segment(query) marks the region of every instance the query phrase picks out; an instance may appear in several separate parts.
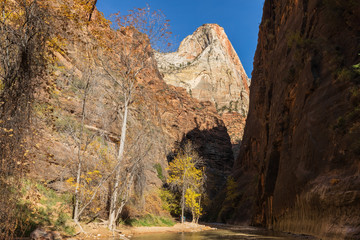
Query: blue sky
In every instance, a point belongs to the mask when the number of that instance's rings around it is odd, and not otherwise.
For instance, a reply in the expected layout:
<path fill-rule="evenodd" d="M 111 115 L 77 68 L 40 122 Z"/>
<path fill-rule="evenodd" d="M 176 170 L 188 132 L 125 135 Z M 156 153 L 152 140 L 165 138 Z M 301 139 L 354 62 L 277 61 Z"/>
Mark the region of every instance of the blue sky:
<path fill-rule="evenodd" d="M 264 0 L 99 0 L 97 4 L 98 9 L 104 13 L 107 18 L 112 13 L 120 11 L 123 14 L 127 14 L 127 11 L 136 7 L 140 8 L 145 7 L 147 2 L 152 10 L 161 9 L 170 21 L 172 33 L 177 36 L 180 41 L 195 31 L 201 25 L 207 23 L 216 23 L 223 27 L 230 40 L 239 56 L 247 74 L 250 78 L 253 67 L 253 59 L 257 44 L 258 28 L 261 21 L 262 11 Z"/>

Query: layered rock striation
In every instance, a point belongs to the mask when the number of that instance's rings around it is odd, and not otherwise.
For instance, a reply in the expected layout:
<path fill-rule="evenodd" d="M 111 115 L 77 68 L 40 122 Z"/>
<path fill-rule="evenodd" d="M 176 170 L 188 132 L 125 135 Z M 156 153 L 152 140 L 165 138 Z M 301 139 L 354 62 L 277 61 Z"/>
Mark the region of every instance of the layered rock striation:
<path fill-rule="evenodd" d="M 234 153 L 236 157 L 242 139 L 246 116 L 248 112 L 250 79 L 248 78 L 237 54 L 227 36 L 223 28 L 216 24 L 204 24 L 196 30 L 193 34 L 186 37 L 181 43 L 177 51 L 170 53 L 155 53 L 155 55 L 159 69 L 166 83 L 183 88 L 193 97 L 201 101 L 209 101 L 213 103 L 216 109 L 220 114 L 230 135 Z"/>
<path fill-rule="evenodd" d="M 266 0 L 264 4 L 263 15 L 254 62 L 254 68 L 251 89 L 250 108 L 240 153 L 235 163 L 234 175 L 238 186 L 236 198 L 237 204 L 233 209 L 237 213 L 232 216 L 232 221 L 242 221 L 245 214 L 252 217 L 252 223 L 279 230 L 316 235 L 324 239 L 360 239 L 360 177 L 359 147 L 360 131 L 359 105 L 360 83 L 359 65 L 360 59 L 359 25 L 360 5 L 359 1 L 283 0 L 274 1 Z"/>
<path fill-rule="evenodd" d="M 209 101 L 213 102 L 218 110 L 238 112 L 245 116 L 248 112 L 249 90 L 250 81 L 245 72 L 242 65 L 223 28 L 216 24 L 205 24 L 198 28 L 193 34 L 186 37 L 181 43 L 177 51 L 170 53 L 155 53 L 160 72 L 163 74 L 165 82 L 172 85 L 185 88 L 190 95 L 202 101 Z"/>

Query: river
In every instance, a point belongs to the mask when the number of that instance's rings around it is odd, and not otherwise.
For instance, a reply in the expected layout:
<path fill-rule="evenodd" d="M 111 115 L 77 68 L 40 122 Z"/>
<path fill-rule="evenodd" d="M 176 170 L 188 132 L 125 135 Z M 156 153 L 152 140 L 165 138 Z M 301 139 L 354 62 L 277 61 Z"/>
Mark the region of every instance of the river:
<path fill-rule="evenodd" d="M 220 239 L 225 240 L 286 240 L 301 240 L 305 239 L 309 240 L 313 240 L 317 239 L 312 237 L 306 236 L 301 236 L 283 233 L 275 233 L 275 232 L 257 228 L 249 227 L 233 226 L 229 226 L 225 225 L 223 226 L 219 226 L 217 230 L 212 230 L 199 232 L 189 233 L 156 233 L 136 235 L 131 238 L 131 240 L 189 240 L 216 240 Z"/>

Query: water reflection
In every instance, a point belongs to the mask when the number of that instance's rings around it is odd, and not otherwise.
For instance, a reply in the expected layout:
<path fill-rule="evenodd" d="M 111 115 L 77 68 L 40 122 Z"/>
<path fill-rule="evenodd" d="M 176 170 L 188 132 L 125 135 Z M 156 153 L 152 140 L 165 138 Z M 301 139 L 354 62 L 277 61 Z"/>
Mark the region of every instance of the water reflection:
<path fill-rule="evenodd" d="M 283 240 L 297 240 L 306 239 L 302 236 L 298 236 L 281 233 L 275 233 L 271 231 L 262 230 L 262 229 L 243 227 L 226 227 L 226 229 L 205 231 L 204 232 L 190 233 L 158 233 L 139 235 L 133 237 L 132 240 L 155 240 L 159 239 L 164 240 L 213 240 L 217 239 L 230 240 Z M 313 238 L 305 237 L 308 239 L 315 239 Z"/>

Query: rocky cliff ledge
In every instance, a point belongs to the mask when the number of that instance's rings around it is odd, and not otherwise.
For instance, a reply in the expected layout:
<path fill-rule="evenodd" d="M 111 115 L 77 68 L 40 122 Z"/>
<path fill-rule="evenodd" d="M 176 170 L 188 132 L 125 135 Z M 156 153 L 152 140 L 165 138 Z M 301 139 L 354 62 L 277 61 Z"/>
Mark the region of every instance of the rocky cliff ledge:
<path fill-rule="evenodd" d="M 360 1 L 310 0 L 265 0 L 255 60 L 251 89 L 250 107 L 240 154 L 235 164 L 235 177 L 239 188 L 236 196 L 237 206 L 232 207 L 237 211 L 232 220 L 241 222 L 246 214 L 253 215 L 252 223 L 280 230 L 315 235 L 325 239 L 360 239 L 360 156 L 360 100 L 359 43 L 360 21 Z M 250 211 L 252 202 L 255 202 L 255 215 Z"/>

